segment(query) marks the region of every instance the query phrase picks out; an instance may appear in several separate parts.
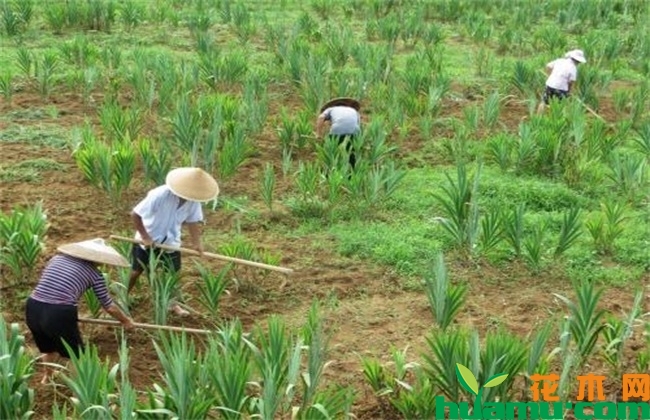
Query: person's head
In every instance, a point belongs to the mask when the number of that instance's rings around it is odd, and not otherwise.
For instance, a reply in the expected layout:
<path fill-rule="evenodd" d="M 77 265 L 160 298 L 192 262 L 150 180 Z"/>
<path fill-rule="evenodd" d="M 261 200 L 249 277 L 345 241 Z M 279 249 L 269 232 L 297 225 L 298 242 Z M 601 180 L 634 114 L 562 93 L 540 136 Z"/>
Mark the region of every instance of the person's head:
<path fill-rule="evenodd" d="M 219 187 L 217 181 L 209 174 L 201 168 L 193 167 L 180 167 L 169 172 L 166 178 L 166 185 L 175 195 L 184 200 L 196 202 L 206 202 L 215 199 L 219 193 Z"/>
<path fill-rule="evenodd" d="M 564 57 L 569 58 L 577 65 L 581 63 L 586 63 L 586 59 L 582 50 L 576 49 L 577 50 L 572 50 L 566 53 Z"/>
<path fill-rule="evenodd" d="M 361 105 L 359 101 L 352 98 L 342 97 L 340 98 L 336 98 L 329 101 L 322 106 L 320 110 L 321 113 L 325 111 L 326 109 L 337 106 L 343 106 L 355 109 L 359 113 Z"/>
<path fill-rule="evenodd" d="M 84 260 L 89 262 L 96 266 L 106 264 L 121 267 L 130 267 L 129 262 L 116 250 L 112 247 L 106 244 L 103 239 L 99 238 L 61 245 L 57 249 L 60 253 Z"/>

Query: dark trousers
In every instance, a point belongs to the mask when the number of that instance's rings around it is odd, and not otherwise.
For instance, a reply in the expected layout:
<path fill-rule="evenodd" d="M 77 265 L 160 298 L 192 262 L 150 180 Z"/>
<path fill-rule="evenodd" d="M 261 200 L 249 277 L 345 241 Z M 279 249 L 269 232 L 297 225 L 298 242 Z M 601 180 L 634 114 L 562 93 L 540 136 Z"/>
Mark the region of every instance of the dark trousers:
<path fill-rule="evenodd" d="M 551 88 L 547 86 L 544 93 L 543 98 L 545 104 L 548 105 L 550 101 L 550 99 L 554 97 L 560 100 L 561 100 L 569 96 L 569 92 L 552 88 Z"/>
<path fill-rule="evenodd" d="M 26 323 L 32 334 L 35 342 L 38 348 L 41 353 L 52 353 L 56 352 L 65 358 L 71 358 L 63 343 L 64 339 L 78 358 L 80 350 L 83 350 L 84 346 L 78 326 L 78 314 L 77 307 L 70 305 L 62 305 L 46 303 L 31 298 L 27 298 L 25 314 L 26 318 Z"/>
<path fill-rule="evenodd" d="M 153 252 L 154 256 L 162 263 L 165 268 L 173 272 L 178 273 L 181 268 L 181 254 L 179 251 L 167 252 L 159 248 L 147 249 L 143 249 L 140 245 L 134 244 L 132 248 L 132 267 L 133 271 L 145 271 L 149 269 L 149 265 L 151 253 Z"/>

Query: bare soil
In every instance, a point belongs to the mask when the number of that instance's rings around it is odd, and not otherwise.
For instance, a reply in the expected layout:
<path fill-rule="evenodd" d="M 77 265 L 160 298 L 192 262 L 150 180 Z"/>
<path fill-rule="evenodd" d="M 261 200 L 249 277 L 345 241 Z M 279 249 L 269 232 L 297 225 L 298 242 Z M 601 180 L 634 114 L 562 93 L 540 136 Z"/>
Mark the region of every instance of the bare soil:
<path fill-rule="evenodd" d="M 289 277 L 273 272 L 264 278 L 249 268 L 239 267 L 236 275 L 244 282 L 239 290 L 232 288 L 222 303 L 221 314 L 225 319 L 239 317 L 247 330 L 273 313 L 281 315 L 292 325 L 301 325 L 314 296 L 326 301 L 328 331 L 331 335 L 331 358 L 334 362 L 326 372 L 326 380 L 355 385 L 358 392 L 354 411 L 360 419 L 397 418 L 393 412 L 382 410 L 363 378 L 359 356 L 375 356 L 387 361 L 392 348 L 408 348 L 411 360 L 419 360 L 419 353 L 426 348 L 425 338 L 435 325 L 424 293 L 403 291 L 399 278 L 388 268 L 375 266 L 370 262 L 342 257 L 333 252 L 334 239 L 325 237 L 316 247 L 310 238 L 286 239 L 265 228 L 265 223 L 243 220 L 242 232 L 262 247 L 282 254 L 281 265 L 293 268 L 296 272 Z M 1 165 L 8 166 L 25 160 L 46 157 L 66 165 L 67 170 L 44 173 L 39 183 L 6 182 L 0 188 L 0 210 L 7 212 L 15 205 L 30 204 L 42 199 L 51 224 L 40 269 L 61 243 L 132 231 L 126 212 L 147 192 L 148 187 L 137 181 L 126 195 L 122 208 L 115 208 L 101 192 L 88 185 L 77 169 L 69 151 L 16 143 L 0 143 Z M 474 266 L 453 255 L 448 262 L 451 278 L 469 284 L 468 299 L 456 322 L 477 329 L 482 337 L 500 326 L 523 336 L 530 335 L 543 320 L 564 315 L 565 309 L 551 293 L 571 294 L 570 281 L 557 269 L 538 277 L 531 276 L 526 268 L 513 264 L 502 270 L 488 265 Z M 244 165 L 235 178 L 221 185 L 222 194 L 232 197 L 244 194 L 259 203 L 259 175 L 265 162 L 272 161 L 279 169 L 280 153 L 274 131 L 269 127 L 257 140 L 258 154 Z M 128 334 L 131 351 L 130 379 L 140 391 L 151 389 L 153 383 L 162 381 L 150 334 L 141 331 Z M 41 119 L 37 122 L 67 128 L 82 124 L 85 110 L 76 96 L 66 95 L 51 99 L 58 110 L 58 117 Z M 102 356 L 117 362 L 118 334 L 110 327 L 81 324 L 85 339 L 98 345 Z M 30 347 L 36 349 L 23 320 L 24 302 L 28 288 L 2 289 L 6 321 L 22 323 Z M 37 418 L 50 418 L 53 401 L 62 401 L 63 387 L 41 386 L 34 377 Z M 237 218 L 231 213 L 207 211 L 206 237 L 212 241 L 232 231 Z M 603 307 L 617 314 L 631 306 L 632 287 L 608 289 L 603 297 Z M 183 285 L 190 306 L 201 312 L 196 284 L 199 279 L 190 258 L 185 257 Z M 29 94 L 16 94 L 11 104 L 0 104 L 0 113 L 45 107 L 42 98 Z M 146 284 L 142 280 L 135 297 L 141 302 L 133 311 L 136 322 L 150 322 L 153 318 Z M 513 100 L 504 107 L 501 119 L 512 130 L 526 114 L 526 106 Z M 214 323 L 202 315 L 193 314 L 183 319 L 171 315 L 170 324 L 209 329 Z M 608 378 L 607 396 L 613 400 L 620 396 L 620 378 Z M 421 147 L 418 140 L 408 138 L 400 147 L 403 154 Z M 460 104 L 450 102 L 443 112 L 445 117 L 459 116 Z M 282 213 L 274 222 L 294 227 L 296 222 Z M 610 122 L 615 117 L 610 103 L 603 107 L 603 116 Z M 633 339 L 632 349 L 639 350 L 644 346 L 638 331 Z M 599 361 L 584 371 L 607 372 Z M 628 366 L 632 369 L 636 351 L 626 353 Z M 216 270 L 224 264 L 214 260 L 202 261 Z M 281 180 L 278 195 L 292 186 Z M 208 250 L 213 250 L 215 242 L 208 242 Z M 34 274 L 30 287 L 38 280 Z M 34 123 L 26 118 L 21 124 Z M 644 285 L 650 280 L 646 274 Z"/>

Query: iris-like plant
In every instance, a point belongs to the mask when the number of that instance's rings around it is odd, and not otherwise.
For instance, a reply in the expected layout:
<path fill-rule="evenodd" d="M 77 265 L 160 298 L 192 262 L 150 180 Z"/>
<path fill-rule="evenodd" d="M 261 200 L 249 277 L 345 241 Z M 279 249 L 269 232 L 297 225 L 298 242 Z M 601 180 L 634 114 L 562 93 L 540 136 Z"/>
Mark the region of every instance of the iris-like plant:
<path fill-rule="evenodd" d="M 429 276 L 425 277 L 425 290 L 429 301 L 429 305 L 437 323 L 443 330 L 447 329 L 461 308 L 468 288 L 463 285 L 456 286 L 450 285 L 444 261 L 443 256 L 440 252 L 436 258 L 435 264 L 432 273 L 435 280 Z"/>
<path fill-rule="evenodd" d="M 0 402 L 0 418 L 13 419 L 28 419 L 33 415 L 34 391 L 29 386 L 30 379 L 34 372 L 34 361 L 26 351 L 25 338 L 21 333 L 17 323 L 8 325 L 0 313 Z"/>

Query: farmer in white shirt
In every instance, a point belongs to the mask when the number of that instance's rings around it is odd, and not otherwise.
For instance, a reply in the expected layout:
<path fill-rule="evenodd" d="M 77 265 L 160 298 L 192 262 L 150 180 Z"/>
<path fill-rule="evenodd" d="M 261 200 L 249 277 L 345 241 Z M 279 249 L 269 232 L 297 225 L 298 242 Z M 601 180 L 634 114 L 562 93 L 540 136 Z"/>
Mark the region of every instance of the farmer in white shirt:
<path fill-rule="evenodd" d="M 543 104 L 540 104 L 539 112 L 543 112 L 545 105 L 549 105 L 551 98 L 556 98 L 561 100 L 569 96 L 572 90 L 574 84 L 577 79 L 577 66 L 581 63 L 585 63 L 586 61 L 582 50 L 572 50 L 565 54 L 565 57 L 557 59 L 547 64 L 545 72 L 549 75 L 546 81 L 546 88 L 543 97 Z"/>
<path fill-rule="evenodd" d="M 359 111 L 360 109 L 360 103 L 354 99 L 350 98 L 336 98 L 325 104 L 321 109 L 321 113 L 317 119 L 316 130 L 316 134 L 320 139 L 325 122 L 330 122 L 329 136 L 337 138 L 339 144 L 347 141 L 346 150 L 349 155 L 349 162 L 352 169 L 354 169 L 356 161 L 355 155 L 352 150 L 352 145 L 360 131 L 361 124 Z"/>
<path fill-rule="evenodd" d="M 135 244 L 132 249 L 132 271 L 130 277 L 128 292 L 132 290 L 142 272 L 148 269 L 151 250 L 159 258 L 166 268 L 170 269 L 172 273 L 179 274 L 181 266 L 181 256 L 179 251 L 166 251 L 156 248 L 156 244 L 162 244 L 174 247 L 181 247 L 181 228 L 183 224 L 188 225 L 192 247 L 199 252 L 203 252 L 200 227 L 203 221 L 201 203 L 215 199 L 218 195 L 219 188 L 215 179 L 200 168 L 185 167 L 175 169 L 169 172 L 166 178 L 166 184 L 150 190 L 145 198 L 133 208 L 131 215 L 136 231 L 135 238 L 142 241 L 143 245 Z M 189 314 L 175 300 L 170 305 L 172 310 L 179 315 Z"/>

